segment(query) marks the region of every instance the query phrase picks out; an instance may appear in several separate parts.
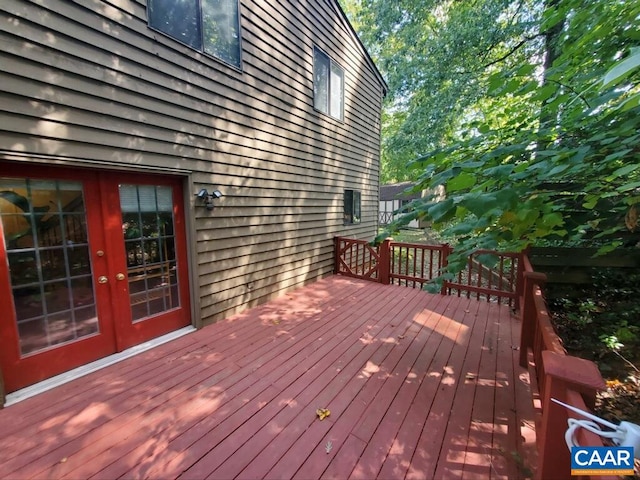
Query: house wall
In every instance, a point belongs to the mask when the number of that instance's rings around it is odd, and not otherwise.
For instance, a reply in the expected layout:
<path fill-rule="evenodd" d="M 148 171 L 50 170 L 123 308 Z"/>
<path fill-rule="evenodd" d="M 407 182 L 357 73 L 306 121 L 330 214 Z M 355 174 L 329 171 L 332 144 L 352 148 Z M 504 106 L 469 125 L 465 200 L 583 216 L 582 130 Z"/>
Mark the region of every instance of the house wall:
<path fill-rule="evenodd" d="M 332 237 L 337 235 L 371 239 L 377 233 L 380 111 L 384 87 L 332 1 L 265 0 L 241 2 L 243 62 L 242 72 L 148 28 L 145 1 L 123 0 L 72 2 L 57 0 L 36 3 L 14 0 L 0 2 L 0 161 L 42 162 L 110 169 L 161 170 L 183 176 L 190 189 L 188 209 L 193 265 L 193 300 L 206 324 L 333 272 Z M 316 44 L 345 69 L 345 114 L 343 123 L 313 111 L 312 53 Z M 343 226 L 343 190 L 347 188 L 362 191 L 362 223 L 352 226 Z M 212 212 L 197 204 L 192 194 L 201 188 L 220 189 L 224 194 Z"/>
<path fill-rule="evenodd" d="M 379 201 L 379 218 L 380 224 L 387 224 L 399 218 L 401 215 L 392 213 L 396 211 L 401 207 L 401 200 L 397 199 L 393 200 Z M 421 228 L 419 220 L 411 220 L 407 225 L 408 228 Z"/>

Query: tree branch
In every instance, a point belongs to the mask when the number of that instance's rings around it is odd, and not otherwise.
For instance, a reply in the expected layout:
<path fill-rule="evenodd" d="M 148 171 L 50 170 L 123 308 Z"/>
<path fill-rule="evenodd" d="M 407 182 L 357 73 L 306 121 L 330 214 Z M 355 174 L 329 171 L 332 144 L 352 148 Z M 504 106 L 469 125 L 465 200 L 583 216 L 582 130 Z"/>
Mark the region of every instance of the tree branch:
<path fill-rule="evenodd" d="M 587 99 L 579 92 L 577 91 L 573 88 L 571 86 L 550 78 L 545 79 L 547 82 L 551 82 L 561 86 L 561 87 L 566 88 L 569 90 L 585 103 L 588 108 L 591 108 L 591 106 Z"/>
<path fill-rule="evenodd" d="M 510 28 L 512 26 L 514 22 L 516 17 L 520 10 L 524 2 L 520 1 L 516 9 L 509 22 L 508 23 Z M 491 51 L 500 43 L 499 40 L 490 45 L 490 46 L 484 53 L 482 57 L 482 61 L 485 61 Z M 495 35 L 498 30 L 498 28 L 495 28 L 493 34 L 494 32 Z"/>
<path fill-rule="evenodd" d="M 481 68 L 484 70 L 491 66 L 501 62 L 505 60 L 514 53 L 527 43 L 543 35 L 544 34 L 538 33 L 538 34 L 531 36 L 526 37 L 512 48 L 512 49 L 501 57 L 486 64 Z"/>

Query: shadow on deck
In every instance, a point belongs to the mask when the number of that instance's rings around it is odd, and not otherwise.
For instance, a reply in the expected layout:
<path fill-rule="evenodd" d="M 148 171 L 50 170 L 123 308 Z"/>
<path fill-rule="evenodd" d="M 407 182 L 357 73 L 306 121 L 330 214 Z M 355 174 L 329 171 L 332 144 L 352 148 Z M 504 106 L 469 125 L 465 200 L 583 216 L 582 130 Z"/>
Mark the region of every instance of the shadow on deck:
<path fill-rule="evenodd" d="M 0 411 L 0 477 L 5 478 L 279 478 L 458 478 L 514 478 L 526 476 L 536 447 L 527 371 L 518 365 L 520 325 L 508 306 L 335 276 L 286 294 L 278 299 Z M 329 408 L 330 416 L 321 422 L 316 415 L 317 408 Z"/>

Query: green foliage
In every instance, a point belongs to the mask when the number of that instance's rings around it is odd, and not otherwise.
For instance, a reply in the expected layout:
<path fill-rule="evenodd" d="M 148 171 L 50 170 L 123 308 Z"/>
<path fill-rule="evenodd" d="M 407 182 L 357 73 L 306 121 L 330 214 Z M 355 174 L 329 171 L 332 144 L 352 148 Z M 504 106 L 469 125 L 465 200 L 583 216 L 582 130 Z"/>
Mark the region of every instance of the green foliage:
<path fill-rule="evenodd" d="M 549 285 L 546 290 L 555 327 L 569 353 L 597 361 L 603 372 L 622 376 L 621 361 L 631 365 L 640 361 L 640 304 L 637 300 L 640 295 L 640 274 L 631 272 L 612 269 L 604 269 L 593 273 L 593 285 L 579 287 L 571 286 L 570 292 L 561 290 L 559 285 Z"/>
<path fill-rule="evenodd" d="M 470 2 L 431 0 L 403 0 L 390 2 L 385 0 L 343 0 L 342 4 L 363 41 L 385 77 L 389 87 L 382 119 L 382 183 L 417 179 L 420 173 L 407 169 L 408 162 L 432 149 L 446 144 L 456 138 L 461 122 L 471 117 L 481 117 L 481 112 L 474 106 L 485 96 L 487 76 L 494 72 L 498 63 L 511 66 L 533 54 L 534 50 L 525 39 L 535 34 L 536 17 L 541 11 L 534 0 L 481 0 Z"/>
<path fill-rule="evenodd" d="M 537 19 L 539 36 L 547 36 L 544 43 L 532 37 L 530 47 L 500 64 L 500 71 L 493 65 L 475 77 L 474 114 L 467 114 L 455 127 L 446 146 L 438 147 L 412 162 L 411 167 L 420 178 L 419 189 L 445 185 L 447 200 L 437 203 L 433 200 L 415 204 L 409 218 L 427 218 L 446 235 L 458 236 L 457 251 L 463 255 L 477 248 L 495 248 L 517 250 L 542 241 L 579 241 L 586 238 L 604 241 L 602 253 L 620 245 L 626 232 L 625 213 L 640 200 L 640 127 L 638 51 L 632 48 L 638 40 L 637 23 L 640 7 L 638 2 L 557 0 L 543 10 L 540 2 L 530 7 L 530 13 L 543 12 Z M 444 69 L 456 68 L 455 60 L 439 57 Z M 551 53 L 544 49 L 553 48 L 553 63 L 545 67 L 543 59 Z M 469 2 L 469 9 L 486 2 Z M 554 35 L 548 32 L 555 26 Z"/>

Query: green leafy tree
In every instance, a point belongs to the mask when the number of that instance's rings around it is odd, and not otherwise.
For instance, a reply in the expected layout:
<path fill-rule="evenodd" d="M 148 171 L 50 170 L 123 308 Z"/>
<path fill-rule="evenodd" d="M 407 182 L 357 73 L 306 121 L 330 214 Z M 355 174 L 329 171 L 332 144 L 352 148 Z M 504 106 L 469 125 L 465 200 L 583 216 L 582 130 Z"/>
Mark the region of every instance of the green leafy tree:
<path fill-rule="evenodd" d="M 437 149 L 413 163 L 422 173 L 422 186 L 445 185 L 448 197 L 441 203 L 425 202 L 416 206 L 413 215 L 429 217 L 459 239 L 459 251 L 464 252 L 477 247 L 511 249 L 520 249 L 544 239 L 570 240 L 601 239 L 603 252 L 621 245 L 627 231 L 629 213 L 640 200 L 640 131 L 638 71 L 638 52 L 632 48 L 638 37 L 637 22 L 640 6 L 632 2 L 551 1 L 541 18 L 540 31 L 544 34 L 553 28 L 554 53 L 543 52 L 526 62 L 499 71 L 488 78 L 489 93 L 483 110 L 485 121 L 471 121 L 464 126 L 466 136 L 444 148 Z M 545 64 L 544 59 L 546 54 L 553 59 Z"/>
<path fill-rule="evenodd" d="M 372 7 L 382 21 L 363 36 L 380 47 L 374 48 L 392 89 L 386 113 L 398 120 L 384 141 L 383 159 L 393 156 L 403 162 L 412 156 L 411 177 L 419 179 L 419 190 L 444 184 L 448 197 L 441 203 L 429 200 L 413 203 L 412 212 L 401 221 L 407 222 L 416 217 L 426 217 L 447 236 L 455 238 L 460 256 L 476 248 L 517 249 L 544 241 L 575 242 L 588 240 L 603 245 L 601 252 L 638 239 L 628 231 L 636 229 L 640 187 L 639 50 L 633 48 L 640 43 L 638 2 L 594 0 L 553 0 L 530 2 L 427 2 L 422 13 L 413 1 L 379 3 L 361 0 L 360 7 Z M 398 41 L 395 34 L 412 25 L 441 26 L 436 39 L 416 26 Z M 463 20 L 474 20 L 467 31 Z"/>
<path fill-rule="evenodd" d="M 343 4 L 355 27 L 383 73 L 390 87 L 382 117 L 382 183 L 417 179 L 418 173 L 407 168 L 408 163 L 428 151 L 446 145 L 457 138 L 462 123 L 480 112 L 475 106 L 486 95 L 486 78 L 502 64 L 511 66 L 531 56 L 536 50 L 536 18 L 540 16 L 541 8 L 532 0 L 479 0 L 472 2 L 432 0 L 424 1 L 345 0 Z"/>

